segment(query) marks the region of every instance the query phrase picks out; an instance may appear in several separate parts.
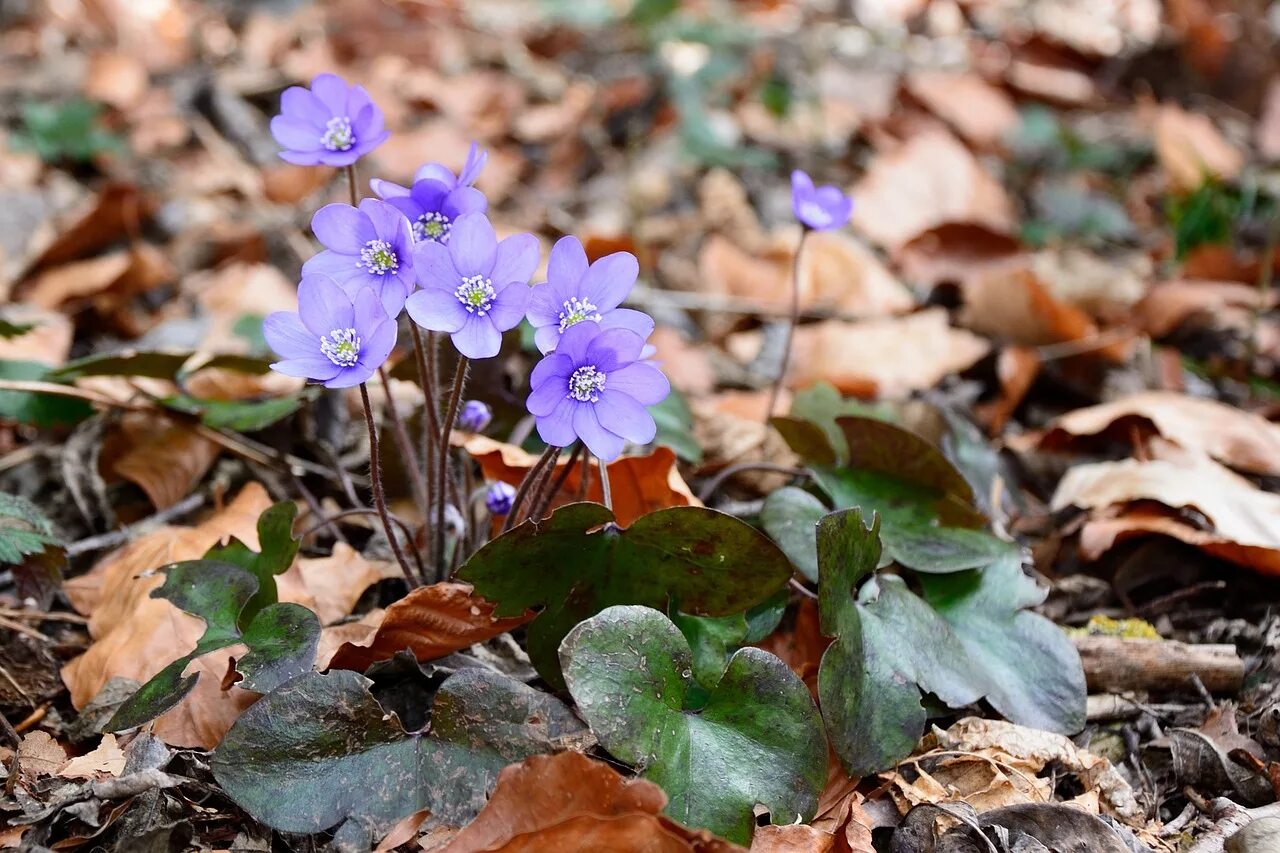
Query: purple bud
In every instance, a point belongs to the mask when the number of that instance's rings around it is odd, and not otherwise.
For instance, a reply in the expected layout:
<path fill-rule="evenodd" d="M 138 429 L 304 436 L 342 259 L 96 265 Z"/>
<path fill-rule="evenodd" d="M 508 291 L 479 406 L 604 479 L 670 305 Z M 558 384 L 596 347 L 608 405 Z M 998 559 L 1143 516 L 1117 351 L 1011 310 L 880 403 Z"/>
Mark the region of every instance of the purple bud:
<path fill-rule="evenodd" d="M 491 514 L 495 516 L 505 515 L 511 511 L 516 489 L 508 483 L 501 481 L 496 481 L 487 490 L 485 500 L 486 507 Z"/>
<path fill-rule="evenodd" d="M 853 201 L 834 185 L 816 187 L 808 174 L 799 170 L 792 172 L 792 198 L 793 212 L 806 228 L 822 231 L 840 228 L 848 222 L 852 211 Z"/>
<path fill-rule="evenodd" d="M 463 404 L 459 414 L 457 424 L 462 430 L 478 433 L 483 431 L 492 421 L 492 410 L 488 405 L 479 400 L 468 400 Z"/>

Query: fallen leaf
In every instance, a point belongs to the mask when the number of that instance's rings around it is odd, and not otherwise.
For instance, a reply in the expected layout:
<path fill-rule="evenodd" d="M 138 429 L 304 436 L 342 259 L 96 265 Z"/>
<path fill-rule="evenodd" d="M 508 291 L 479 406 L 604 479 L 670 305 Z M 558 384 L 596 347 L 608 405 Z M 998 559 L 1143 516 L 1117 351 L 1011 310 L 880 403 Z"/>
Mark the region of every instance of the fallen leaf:
<path fill-rule="evenodd" d="M 286 572 L 277 578 L 282 590 L 292 585 L 299 586 L 290 599 L 306 605 L 315 611 L 322 625 L 328 625 L 349 615 L 359 600 L 369 588 L 380 581 L 404 576 L 394 561 L 369 561 L 347 543 L 337 542 L 329 556 L 316 558 L 301 558 Z"/>
<path fill-rule="evenodd" d="M 164 510 L 190 494 L 212 465 L 221 450 L 220 446 L 196 432 L 193 428 L 150 413 L 128 413 L 120 422 L 121 435 L 110 464 L 114 473 L 138 485 L 146 494 L 157 510 Z M 129 449 L 120 451 L 121 444 Z"/>
<path fill-rule="evenodd" d="M 526 107 L 516 113 L 513 128 L 515 137 L 523 143 L 544 143 L 564 138 L 581 126 L 595 102 L 595 86 L 582 80 L 571 84 L 554 102 Z"/>
<path fill-rule="evenodd" d="M 139 293 L 144 292 L 173 279 L 173 269 L 155 247 L 141 243 L 129 250 L 121 250 L 87 260 L 72 262 L 48 269 L 37 276 L 23 290 L 24 301 L 36 307 L 70 309 L 90 302 L 104 314 L 121 301 Z"/>
<path fill-rule="evenodd" d="M 69 223 L 30 265 L 31 270 L 45 269 L 87 256 L 122 238 L 137 234 L 150 218 L 155 208 L 155 202 L 131 184 L 113 183 L 104 186 L 92 203 L 76 210 L 68 217 Z"/>
<path fill-rule="evenodd" d="M 679 474 L 674 451 L 660 445 L 645 456 L 623 456 L 608 465 L 614 513 L 622 526 L 628 526 L 644 514 L 669 507 L 701 505 Z M 455 440 L 476 459 L 486 480 L 500 480 L 517 487 L 539 458 L 518 447 L 478 435 L 461 436 L 455 433 Z M 567 476 L 562 486 L 549 505 L 549 510 L 579 500 L 582 467 L 579 463 Z M 601 503 L 603 496 L 598 475 L 589 471 L 585 500 Z M 558 478 L 569 461 L 563 454 L 555 472 Z"/>
<path fill-rule="evenodd" d="M 998 144 L 1018 125 L 1020 120 L 1013 100 L 1002 90 L 990 84 L 977 74 L 970 72 L 919 71 L 907 74 L 904 81 L 907 90 L 927 108 L 950 125 L 966 140 L 980 147 L 992 147 Z"/>
<path fill-rule="evenodd" d="M 1023 51 L 1010 62 L 1005 71 L 1005 80 L 1013 88 L 1024 94 L 1067 106 L 1084 106 L 1094 101 L 1098 94 L 1097 88 L 1088 73 L 1056 57 Z"/>
<path fill-rule="evenodd" d="M 716 384 L 716 372 L 707 354 L 706 348 L 687 341 L 681 332 L 671 326 L 659 325 L 647 341 L 657 350 L 653 359 L 661 368 L 676 389 L 689 396 L 702 396 L 712 392 Z"/>
<path fill-rule="evenodd" d="M 1219 328 L 1247 328 L 1255 311 L 1264 304 L 1264 295 L 1255 285 L 1229 281 L 1215 281 L 1195 279 L 1180 279 L 1156 284 L 1143 299 L 1134 306 L 1133 318 L 1140 329 L 1154 338 L 1161 338 L 1170 334 L 1186 323 L 1195 322 Z M 1266 301 L 1271 305 L 1275 305 L 1275 296 Z"/>
<path fill-rule="evenodd" d="M 102 736 L 101 744 L 89 753 L 73 758 L 57 771 L 57 775 L 64 778 L 96 779 L 106 777 L 118 777 L 124 770 L 127 756 L 120 747 L 114 734 L 107 733 Z"/>
<path fill-rule="evenodd" d="M 863 397 L 902 397 L 913 391 L 932 388 L 946 375 L 967 369 L 985 355 L 991 346 L 985 339 L 949 325 L 945 309 L 931 308 L 902 317 L 849 321 L 831 320 L 799 326 L 796 331 L 786 385 L 794 390 L 827 380 L 843 393 Z M 762 341 L 759 331 L 732 334 L 726 344 L 731 354 L 744 363 L 752 360 Z"/>
<path fill-rule="evenodd" d="M 65 750 L 47 731 L 35 730 L 24 735 L 18 746 L 18 765 L 23 778 L 30 781 L 43 777 L 54 775 L 68 761 Z"/>
<path fill-rule="evenodd" d="M 878 317 L 907 312 L 915 307 L 915 300 L 909 289 L 891 273 L 862 242 L 846 234 L 832 231 L 811 233 L 806 240 L 800 261 L 799 276 L 801 308 L 834 310 L 846 315 Z"/>
<path fill-rule="evenodd" d="M 1205 454 L 1231 467 L 1257 474 L 1280 476 L 1280 427 L 1258 415 L 1218 401 L 1165 391 L 1149 391 L 1126 396 L 1114 401 L 1069 412 L 1053 421 L 1037 443 L 1040 449 L 1052 451 L 1083 449 L 1115 440 L 1131 441 L 1135 425 L 1147 434 L 1153 432 L 1185 449 Z"/>
<path fill-rule="evenodd" d="M 149 83 L 147 68 L 134 54 L 112 51 L 94 54 L 89 60 L 85 74 L 84 93 L 87 98 L 105 103 L 121 110 L 126 110 L 138 104 L 146 94 Z"/>
<path fill-rule="evenodd" d="M 704 242 L 698 255 L 699 286 L 704 292 L 747 300 L 754 310 L 784 310 L 790 305 L 791 261 L 794 246 L 776 245 L 766 252 L 752 254 L 727 237 L 714 232 Z"/>
<path fill-rule="evenodd" d="M 524 624 L 533 614 L 499 619 L 493 616 L 494 605 L 473 593 L 469 584 L 443 582 L 412 590 L 407 596 L 389 605 L 368 644 L 345 643 L 329 661 L 329 668 L 364 671 L 374 662 L 390 659 L 398 652 L 407 649 L 413 652 L 419 661 L 426 662 L 485 641 Z"/>
<path fill-rule="evenodd" d="M 32 324 L 32 328 L 25 333 L 8 338 L 0 338 L 0 359 L 35 361 L 51 366 L 60 366 L 65 362 L 70 351 L 75 330 L 70 319 L 62 313 L 19 303 L 6 307 L 3 317 L 5 321 L 16 324 Z"/>
<path fill-rule="evenodd" d="M 1174 104 L 1163 104 L 1154 108 L 1153 131 L 1155 152 L 1158 163 L 1175 189 L 1190 192 L 1202 185 L 1208 177 L 1230 181 L 1238 175 L 1244 164 L 1243 154 L 1220 134 L 1209 117 L 1198 113 L 1191 113 Z"/>
<path fill-rule="evenodd" d="M 856 200 L 852 220 L 853 227 L 879 245 L 890 250 L 896 250 L 927 230 L 946 224 L 957 223 L 982 225 L 1000 234 L 1013 233 L 1016 229 L 1012 203 L 1001 186 L 960 142 L 946 132 L 928 131 L 913 137 L 896 149 L 877 156 L 852 192 Z"/>
<path fill-rule="evenodd" d="M 898 267 L 909 280 L 935 285 L 946 282 L 959 284 L 990 266 L 1001 264 L 1020 253 L 1020 243 L 1010 235 L 995 232 L 983 226 L 967 224 L 946 224 L 926 231 L 906 243 L 894 254 Z"/>
<path fill-rule="evenodd" d="M 1021 403 L 1040 372 L 1042 362 L 1034 347 L 1010 346 L 1002 349 L 996 359 L 996 372 L 1000 390 L 995 399 L 975 405 L 975 413 L 986 422 L 988 434 L 996 436 L 1002 433 L 1008 421 Z"/>

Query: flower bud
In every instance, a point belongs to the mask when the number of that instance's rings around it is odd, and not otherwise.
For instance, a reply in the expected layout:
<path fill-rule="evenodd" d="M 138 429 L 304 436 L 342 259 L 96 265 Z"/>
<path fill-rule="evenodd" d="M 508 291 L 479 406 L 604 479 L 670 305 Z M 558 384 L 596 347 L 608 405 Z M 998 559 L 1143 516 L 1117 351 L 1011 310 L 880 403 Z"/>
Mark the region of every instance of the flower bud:
<path fill-rule="evenodd" d="M 492 409 L 481 400 L 466 400 L 459 413 L 457 423 L 458 427 L 466 431 L 480 433 L 492 422 Z"/>
<path fill-rule="evenodd" d="M 506 482 L 498 481 L 490 485 L 486 493 L 485 501 L 486 507 L 491 514 L 495 516 L 505 515 L 511 511 L 516 489 Z"/>

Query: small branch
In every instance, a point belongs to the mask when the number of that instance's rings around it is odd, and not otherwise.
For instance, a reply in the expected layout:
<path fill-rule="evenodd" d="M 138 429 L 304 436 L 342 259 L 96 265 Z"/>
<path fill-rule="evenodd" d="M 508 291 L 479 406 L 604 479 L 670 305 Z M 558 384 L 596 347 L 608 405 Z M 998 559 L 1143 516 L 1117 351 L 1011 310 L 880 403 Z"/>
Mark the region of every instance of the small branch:
<path fill-rule="evenodd" d="M 383 489 L 378 436 L 366 383 L 361 383 L 359 387 L 369 435 L 371 482 L 375 505 L 394 555 L 410 587 L 422 586 L 422 582 L 414 577 L 413 571 L 402 550 L 393 528 L 393 523 L 387 508 Z"/>
<path fill-rule="evenodd" d="M 194 511 L 205 504 L 206 497 L 202 492 L 195 492 L 177 503 L 143 520 L 115 531 L 89 537 L 71 543 L 66 550 L 69 557 L 93 551 L 113 548 L 127 543 L 133 539 Z"/>
<path fill-rule="evenodd" d="M 596 457 L 601 478 L 601 482 L 603 501 L 605 507 L 612 511 L 613 506 L 610 481 L 608 472 L 607 463 L 602 458 Z"/>
<path fill-rule="evenodd" d="M 1191 686 L 1190 678 L 1197 677 L 1210 692 L 1233 693 L 1240 689 L 1244 678 L 1244 663 L 1233 644 L 1188 644 L 1171 640 L 1152 640 L 1105 636 L 1081 636 L 1072 638 L 1082 660 L 1089 689 L 1096 692 L 1165 691 L 1187 691 Z"/>
<path fill-rule="evenodd" d="M 726 481 L 740 473 L 747 471 L 756 470 L 789 475 L 795 477 L 813 477 L 807 469 L 781 465 L 767 462 L 744 462 L 731 465 L 723 469 L 704 485 L 698 496 L 701 501 L 705 504 Z"/>
<path fill-rule="evenodd" d="M 576 464 L 580 461 L 585 451 L 585 446 L 580 441 L 575 444 L 569 460 L 565 467 L 555 479 L 550 488 L 543 493 L 540 498 L 531 508 L 528 518 L 533 519 L 541 519 L 545 514 L 548 506 L 560 492 Z"/>
<path fill-rule="evenodd" d="M 350 203 L 354 207 L 358 207 L 360 199 L 356 170 L 356 163 L 353 163 L 344 168 L 347 179 Z"/>

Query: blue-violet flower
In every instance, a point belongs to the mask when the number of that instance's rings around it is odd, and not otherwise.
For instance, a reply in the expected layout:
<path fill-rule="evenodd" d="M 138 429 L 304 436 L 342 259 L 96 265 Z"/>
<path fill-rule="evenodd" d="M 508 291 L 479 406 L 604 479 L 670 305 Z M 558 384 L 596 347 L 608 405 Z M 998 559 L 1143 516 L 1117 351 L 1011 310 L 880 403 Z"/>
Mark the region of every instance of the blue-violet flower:
<path fill-rule="evenodd" d="M 792 205 L 794 214 L 806 228 L 817 230 L 830 230 L 842 227 L 847 223 L 852 212 L 853 200 L 834 185 L 815 186 L 809 175 L 802 171 L 794 170 L 791 177 L 792 189 Z"/>
<path fill-rule="evenodd" d="M 560 338 L 568 329 L 580 322 L 595 321 L 605 328 L 626 328 L 646 339 L 654 331 L 654 321 L 644 312 L 618 307 L 629 293 L 637 278 L 639 267 L 636 258 L 628 252 L 613 253 L 588 264 L 586 252 L 577 237 L 567 236 L 556 242 L 549 256 L 546 283 L 534 287 L 527 318 L 535 328 L 535 343 L 543 354 L 555 349 Z"/>
<path fill-rule="evenodd" d="M 444 185 L 449 191 L 473 186 L 487 161 L 488 153 L 481 151 L 476 143 L 472 142 L 465 162 L 461 172 L 456 175 L 446 166 L 437 162 L 428 163 L 419 168 L 414 177 L 414 183 L 429 180 L 434 180 Z M 370 181 L 370 187 L 380 198 L 389 199 L 410 194 L 411 189 L 390 181 L 375 178 Z"/>
<path fill-rule="evenodd" d="M 303 274 L 321 274 L 329 276 L 353 296 L 362 288 L 371 287 L 379 297 L 388 316 L 397 316 L 415 285 L 413 247 L 409 223 L 401 212 L 387 203 L 376 199 L 364 199 L 357 208 L 343 203 L 328 204 L 317 211 L 312 220 L 312 230 L 326 249 L 309 259 L 302 267 Z"/>
<path fill-rule="evenodd" d="M 492 410 L 487 404 L 479 400 L 472 399 L 464 402 L 460 410 L 457 421 L 458 426 L 463 430 L 476 433 L 482 432 L 492 421 Z"/>
<path fill-rule="evenodd" d="M 396 321 L 387 315 L 375 292 L 367 288 L 356 293 L 354 299 L 336 283 L 322 275 L 308 275 L 301 280 L 298 290 L 299 312 L 274 312 L 265 319 L 262 330 L 267 343 L 282 358 L 270 367 L 282 374 L 310 379 L 331 388 L 349 387 L 367 381 L 386 360 L 394 347 L 397 333 Z"/>
<path fill-rule="evenodd" d="M 421 289 L 409 296 L 406 307 L 412 321 L 429 330 L 450 333 L 454 345 L 461 354 L 472 359 L 492 357 L 500 351 L 502 333 L 518 325 L 528 306 L 530 295 L 529 280 L 538 265 L 539 249 L 537 238 L 527 233 L 514 235 L 498 242 L 494 229 L 485 216 L 473 213 L 463 215 L 453 225 L 448 244 L 425 240 L 414 245 L 415 266 Z"/>
<path fill-rule="evenodd" d="M 504 481 L 496 481 L 487 489 L 485 497 L 485 505 L 490 514 L 496 516 L 505 515 L 511 511 L 516 491 L 514 487 Z"/>
<path fill-rule="evenodd" d="M 341 78 L 332 74 L 321 74 L 313 80 L 310 89 L 297 86 L 286 89 L 281 96 L 281 111 L 270 123 L 271 133 L 285 150 L 279 153 L 282 159 L 298 165 L 348 166 L 381 145 L 390 135 L 384 128 L 383 114 L 362 86 L 350 86 Z"/>
<path fill-rule="evenodd" d="M 594 321 L 584 321 L 567 328 L 554 352 L 544 357 L 531 373 L 531 393 L 527 400 L 528 411 L 535 416 L 538 433 L 550 445 L 565 447 L 578 438 L 601 460 L 608 463 L 620 455 L 627 440 L 641 445 L 652 441 L 656 433 L 655 421 L 645 407 L 661 402 L 670 392 L 670 384 L 659 368 L 641 359 L 644 341 L 635 331 L 618 328 L 606 329 Z"/>

